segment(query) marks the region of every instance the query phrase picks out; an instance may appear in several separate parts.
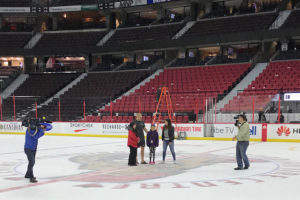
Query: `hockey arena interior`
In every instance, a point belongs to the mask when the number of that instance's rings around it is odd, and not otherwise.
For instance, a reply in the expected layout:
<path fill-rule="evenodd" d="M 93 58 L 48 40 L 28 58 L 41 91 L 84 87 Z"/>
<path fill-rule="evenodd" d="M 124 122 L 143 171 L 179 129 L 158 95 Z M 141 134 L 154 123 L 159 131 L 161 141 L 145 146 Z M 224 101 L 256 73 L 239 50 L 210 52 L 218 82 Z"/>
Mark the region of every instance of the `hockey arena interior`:
<path fill-rule="evenodd" d="M 300 176 L 300 0 L 0 0 L 0 200 L 32 200 L 131 199 L 160 199 L 251 200 L 255 199 L 290 200 L 299 200 L 298 187 Z"/>

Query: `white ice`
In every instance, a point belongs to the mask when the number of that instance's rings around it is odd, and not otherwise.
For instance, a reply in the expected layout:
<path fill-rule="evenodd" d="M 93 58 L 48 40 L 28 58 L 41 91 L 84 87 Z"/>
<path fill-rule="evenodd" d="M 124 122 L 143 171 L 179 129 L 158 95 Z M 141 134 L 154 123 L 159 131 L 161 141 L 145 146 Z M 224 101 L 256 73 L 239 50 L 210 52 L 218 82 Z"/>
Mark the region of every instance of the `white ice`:
<path fill-rule="evenodd" d="M 27 166 L 27 161 L 23 150 L 24 136 L 10 135 L 0 135 L 0 200 L 57 200 L 106 199 L 121 200 L 125 199 L 132 200 L 136 199 L 143 200 L 163 199 L 178 200 L 198 199 L 211 200 L 251 200 L 255 199 L 274 200 L 300 200 L 299 186 L 300 182 L 300 143 L 269 143 L 251 142 L 248 151 L 251 166 L 249 170 L 237 171 L 232 170 L 236 167 L 235 154 L 235 142 L 221 141 L 175 141 L 175 147 L 177 159 L 177 164 L 173 164 L 171 155 L 168 149 L 166 164 L 159 164 L 162 154 L 162 146 L 158 147 L 156 153 L 156 165 L 140 165 L 136 167 L 128 167 L 127 162 L 129 150 L 126 146 L 128 140 L 117 138 L 93 138 L 46 136 L 40 139 L 34 172 L 39 182 L 33 185 L 23 177 Z M 145 157 L 148 162 L 148 149 L 146 149 Z"/>

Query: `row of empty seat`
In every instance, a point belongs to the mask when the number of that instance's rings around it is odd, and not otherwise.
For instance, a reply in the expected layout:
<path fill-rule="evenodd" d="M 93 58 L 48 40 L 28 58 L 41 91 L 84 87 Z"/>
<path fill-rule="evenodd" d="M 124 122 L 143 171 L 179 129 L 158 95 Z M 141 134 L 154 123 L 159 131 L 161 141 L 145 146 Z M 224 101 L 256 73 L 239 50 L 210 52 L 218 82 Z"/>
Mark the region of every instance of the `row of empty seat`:
<path fill-rule="evenodd" d="M 253 100 L 254 102 L 254 111 L 264 110 L 269 103 L 274 99 L 279 99 L 275 95 L 281 92 L 295 92 L 300 91 L 300 82 L 299 78 L 300 74 L 300 60 L 294 61 L 271 62 L 267 68 L 241 93 L 237 96 L 230 100 L 220 112 L 240 112 L 238 111 L 253 112 Z"/>
<path fill-rule="evenodd" d="M 300 11 L 299 9 L 297 10 L 293 10 L 281 28 L 295 28 L 300 26 Z"/>
<path fill-rule="evenodd" d="M 156 104 L 156 96 L 158 88 L 164 86 L 168 87 L 170 91 L 173 105 L 175 112 L 194 112 L 196 108 L 202 109 L 203 100 L 207 98 L 217 98 L 219 94 L 223 94 L 229 90 L 232 86 L 238 82 L 243 75 L 247 72 L 250 67 L 250 64 L 245 64 L 227 65 L 203 67 L 190 67 L 170 69 L 166 69 L 153 79 L 128 96 L 124 96 L 120 99 L 118 99 L 112 105 L 113 112 L 125 113 L 130 112 L 130 113 L 137 112 L 155 112 Z M 100 110 L 100 112 L 109 112 L 110 108 L 111 107 L 107 106 L 105 108 Z M 166 111 L 165 108 L 161 108 L 162 111 Z"/>
<path fill-rule="evenodd" d="M 184 24 L 182 23 L 176 23 L 172 24 L 151 26 L 147 26 L 135 28 L 125 28 L 117 29 L 114 35 L 107 41 L 106 45 L 112 44 L 112 43 L 133 42 L 145 40 L 159 40 L 170 39 L 182 28 Z"/>
<path fill-rule="evenodd" d="M 253 31 L 260 30 L 267 30 L 276 18 L 277 14 L 274 12 L 269 13 L 263 13 L 246 15 L 238 16 L 234 16 L 207 20 L 207 19 L 196 22 L 180 39 L 190 38 L 195 37 L 207 35 L 221 34 L 225 34 L 239 32 Z"/>
<path fill-rule="evenodd" d="M 13 49 L 24 48 L 24 47 L 30 39 L 31 39 L 32 35 L 31 33 L 0 33 L 0 48 L 7 49 Z"/>
<path fill-rule="evenodd" d="M 1 0 L 0 3 L 0 7 L 28 7 L 32 5 L 32 3 L 33 5 L 32 0 Z"/>
<path fill-rule="evenodd" d="M 98 109 L 102 107 L 106 103 L 120 95 L 130 89 L 149 75 L 149 70 L 139 70 L 141 71 L 113 72 L 90 73 L 82 80 L 78 84 L 74 86 L 70 89 L 64 94 L 60 98 L 60 108 L 61 120 L 66 121 L 72 120 L 76 120 L 82 118 L 83 114 L 83 101 L 85 101 L 85 106 L 86 114 L 94 109 Z M 58 105 L 58 99 L 55 100 L 38 110 L 39 113 L 48 117 L 53 120 L 59 120 Z"/>
<path fill-rule="evenodd" d="M 79 75 L 75 73 L 65 73 L 47 74 L 43 74 L 37 73 L 39 74 L 30 74 L 28 78 L 14 91 L 15 101 L 16 110 L 15 110 L 17 118 L 20 118 L 31 109 L 32 109 L 35 102 L 39 103 L 43 101 L 57 93 L 61 89 L 73 80 Z M 4 119 L 13 119 L 14 115 L 13 107 L 14 105 L 14 101 L 12 97 L 8 97 L 7 99 L 3 100 L 2 109 Z"/>
<path fill-rule="evenodd" d="M 68 48 L 72 47 L 83 48 L 87 46 L 96 46 L 96 45 L 104 36 L 107 32 L 105 31 L 90 31 L 88 32 L 82 32 L 62 33 L 45 33 L 35 47 L 35 48 L 40 49 L 55 49 L 60 48 L 58 49 Z"/>
<path fill-rule="evenodd" d="M 125 123 L 129 123 L 134 120 L 134 116 L 97 116 L 86 116 L 86 118 L 78 121 L 85 122 L 114 122 Z M 179 123 L 186 123 L 190 120 L 189 119 L 187 115 L 183 116 L 176 116 L 176 122 Z M 152 123 L 153 119 L 153 116 L 144 116 L 143 119 L 146 123 Z M 167 119 L 168 117 L 166 116 L 162 116 L 161 119 Z"/>

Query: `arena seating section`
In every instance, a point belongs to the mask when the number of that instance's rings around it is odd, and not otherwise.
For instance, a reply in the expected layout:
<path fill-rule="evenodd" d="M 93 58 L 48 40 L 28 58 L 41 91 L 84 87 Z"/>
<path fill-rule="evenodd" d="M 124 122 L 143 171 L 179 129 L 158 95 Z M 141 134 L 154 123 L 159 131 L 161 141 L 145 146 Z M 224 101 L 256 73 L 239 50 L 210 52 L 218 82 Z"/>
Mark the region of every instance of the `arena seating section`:
<path fill-rule="evenodd" d="M 203 67 L 204 66 L 196 67 L 170 68 L 165 70 L 149 82 L 128 96 L 124 96 L 116 101 L 112 106 L 113 112 L 120 113 L 135 113 L 140 111 L 146 113 L 155 113 L 155 100 L 158 87 L 163 86 L 169 87 L 173 104 L 174 111 L 178 113 L 185 112 L 183 113 L 194 112 L 197 104 L 201 111 L 201 106 L 205 97 L 217 98 L 219 94 L 224 94 L 246 74 L 250 68 L 250 64 L 245 64 L 226 65 Z M 187 122 L 189 116 L 178 116 L 178 122 Z M 100 113 L 108 113 L 111 107 L 107 106 L 103 109 L 99 110 Z M 94 119 L 91 117 L 87 119 L 94 121 L 96 120 L 105 121 L 110 119 L 106 117 L 104 119 L 98 118 Z M 126 121 L 129 117 L 123 116 L 115 117 L 118 120 Z M 151 116 L 146 116 L 146 122 L 151 122 Z M 141 110 L 139 110 L 139 104 L 141 104 Z"/>
<path fill-rule="evenodd" d="M 252 112 L 253 108 L 252 103 L 252 98 L 255 98 L 255 111 L 259 111 L 262 107 L 263 110 L 279 92 L 283 92 L 300 91 L 300 82 L 299 78 L 300 74 L 300 60 L 296 61 L 271 62 L 267 68 L 241 93 L 237 96 L 230 100 L 220 112 L 238 112 L 242 110 L 246 112 Z"/>
<path fill-rule="evenodd" d="M 96 0 L 51 0 L 50 4 L 53 6 L 60 6 L 75 5 L 85 5 L 96 4 L 100 1 Z"/>
<path fill-rule="evenodd" d="M 32 5 L 32 0 L 1 0 L 0 3 L 0 7 L 28 7 Z"/>
<path fill-rule="evenodd" d="M 160 25 L 148 26 L 133 28 L 123 28 L 117 29 L 117 30 L 113 36 L 104 44 L 108 45 L 114 43 L 130 42 L 134 42 L 144 40 L 157 40 L 170 39 L 183 27 L 183 23 L 173 23 L 175 24 Z"/>
<path fill-rule="evenodd" d="M 283 60 L 296 59 L 300 59 L 300 51 L 299 49 L 297 50 L 292 50 L 284 51 L 280 51 L 278 55 L 276 56 L 275 60 Z"/>
<path fill-rule="evenodd" d="M 93 73 L 89 73 L 86 77 L 60 97 L 61 109 L 61 120 L 66 121 L 72 120 L 76 120 L 83 117 L 83 100 L 87 101 L 86 102 L 86 112 L 92 111 L 94 109 L 99 108 L 104 104 L 109 102 L 110 98 L 114 99 L 130 89 L 149 75 L 149 70 L 140 70 L 133 73 L 132 71 L 122 72 L 111 72 Z M 40 114 L 47 116 L 52 120 L 58 120 L 58 99 L 55 99 L 54 101 L 38 110 Z"/>
<path fill-rule="evenodd" d="M 81 48 L 87 46 L 96 46 L 96 44 L 100 41 L 102 37 L 104 37 L 107 32 L 103 31 L 94 31 L 90 32 L 82 32 L 62 33 L 44 33 L 43 37 L 41 39 L 34 48 L 43 49 L 57 49 L 57 47 L 62 48 Z"/>
<path fill-rule="evenodd" d="M 28 79 L 26 79 L 24 83 L 19 87 L 15 90 L 14 94 L 16 97 L 16 114 L 18 118 L 22 116 L 25 112 L 30 111 L 27 109 L 33 108 L 36 99 L 38 103 L 43 101 L 52 96 L 78 76 L 78 74 L 72 73 L 56 73 L 54 74 L 30 74 Z M 11 96 L 3 101 L 3 106 L 2 104 L 3 111 L 3 115 L 4 119 L 13 119 L 14 114 L 13 113 L 13 101 Z M 34 97 L 36 98 L 29 98 L 29 96 Z"/>
<path fill-rule="evenodd" d="M 183 39 L 195 37 L 207 35 L 220 34 L 225 34 L 237 32 L 243 32 L 261 30 L 267 30 L 272 23 L 276 19 L 277 15 L 274 11 L 270 13 L 263 13 L 255 14 L 240 16 L 236 16 L 226 17 L 214 19 L 207 19 L 196 22 L 180 39 Z"/>
<path fill-rule="evenodd" d="M 32 36 L 32 34 L 30 33 L 1 33 L 0 36 L 0 48 L 11 49 L 23 48 L 31 38 Z"/>
<path fill-rule="evenodd" d="M 299 10 L 295 10 L 291 12 L 291 13 L 285 22 L 282 26 L 281 28 L 295 28 L 300 26 L 300 10 L 298 9 Z"/>

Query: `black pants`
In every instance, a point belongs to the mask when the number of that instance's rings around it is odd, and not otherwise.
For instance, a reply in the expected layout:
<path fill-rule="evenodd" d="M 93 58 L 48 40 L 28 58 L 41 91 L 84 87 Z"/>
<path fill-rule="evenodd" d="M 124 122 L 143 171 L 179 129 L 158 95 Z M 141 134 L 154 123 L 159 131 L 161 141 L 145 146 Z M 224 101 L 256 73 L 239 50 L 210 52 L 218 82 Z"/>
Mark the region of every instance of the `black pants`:
<path fill-rule="evenodd" d="M 34 178 L 33 171 L 33 167 L 35 163 L 36 150 L 33 150 L 25 148 L 24 150 L 28 160 L 28 164 L 27 171 L 25 177 L 26 178 Z"/>
<path fill-rule="evenodd" d="M 128 163 L 128 165 L 132 166 L 130 165 L 136 165 L 137 150 L 137 148 L 129 146 L 130 150 L 129 158 Z"/>
<path fill-rule="evenodd" d="M 155 153 L 156 147 L 149 147 L 150 153 L 149 152 L 150 161 L 151 163 L 151 158 L 154 163 L 155 161 Z"/>

